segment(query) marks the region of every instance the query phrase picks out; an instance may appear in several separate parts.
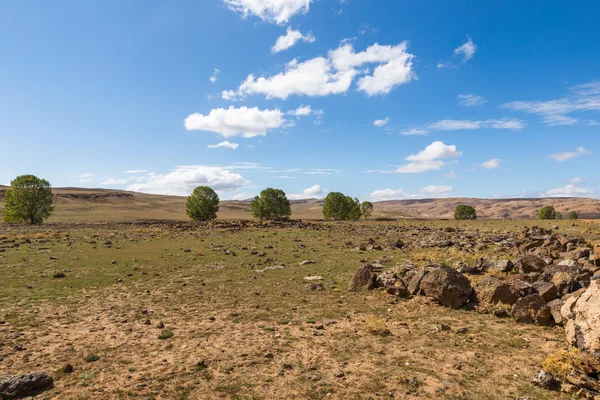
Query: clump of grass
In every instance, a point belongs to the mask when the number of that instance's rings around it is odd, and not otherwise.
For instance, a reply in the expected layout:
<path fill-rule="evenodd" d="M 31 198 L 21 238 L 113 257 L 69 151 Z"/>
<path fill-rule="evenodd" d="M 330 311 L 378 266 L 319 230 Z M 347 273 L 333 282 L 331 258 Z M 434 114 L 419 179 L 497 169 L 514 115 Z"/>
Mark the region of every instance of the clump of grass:
<path fill-rule="evenodd" d="M 93 353 L 91 353 L 84 356 L 84 360 L 87 362 L 94 362 L 100 360 L 100 356 L 97 355 Z"/>
<path fill-rule="evenodd" d="M 385 319 L 376 317 L 372 315 L 368 317 L 365 322 L 366 330 L 370 333 L 376 335 L 383 336 L 387 336 L 391 335 L 391 331 L 388 328 Z"/>
<path fill-rule="evenodd" d="M 55 279 L 61 279 L 66 277 L 66 274 L 62 272 L 58 272 L 54 273 L 52 277 Z"/>
<path fill-rule="evenodd" d="M 542 368 L 546 371 L 551 373 L 556 378 L 564 381 L 568 375 L 572 374 L 577 369 L 581 369 L 582 364 L 579 352 L 577 349 L 572 349 L 568 350 L 560 350 L 547 357 L 542 364 Z"/>
<path fill-rule="evenodd" d="M 172 331 L 170 330 L 164 330 L 159 334 L 158 339 L 164 340 L 172 338 L 174 335 Z"/>

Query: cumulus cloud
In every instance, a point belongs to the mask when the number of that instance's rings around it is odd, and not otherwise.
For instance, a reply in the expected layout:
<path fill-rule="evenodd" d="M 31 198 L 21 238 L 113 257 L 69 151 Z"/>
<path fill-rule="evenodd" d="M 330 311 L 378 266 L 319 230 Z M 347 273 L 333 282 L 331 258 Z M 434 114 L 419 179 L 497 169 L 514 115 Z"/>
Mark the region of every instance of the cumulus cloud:
<path fill-rule="evenodd" d="M 325 192 L 321 187 L 320 185 L 314 185 L 304 190 L 302 193 L 298 194 L 291 194 L 287 196 L 290 200 L 297 200 L 313 198 L 322 198 Z"/>
<path fill-rule="evenodd" d="M 384 119 L 375 120 L 373 123 L 376 127 L 383 127 L 387 125 L 389 123 L 390 119 L 391 118 L 387 117 Z"/>
<path fill-rule="evenodd" d="M 516 119 L 502 118 L 503 119 L 474 120 L 454 120 L 450 119 L 442 120 L 421 126 L 414 126 L 403 131 L 402 135 L 425 135 L 432 131 L 450 131 L 461 130 L 496 129 L 519 130 L 524 129 L 525 125 L 523 121 Z"/>
<path fill-rule="evenodd" d="M 239 146 L 239 144 L 237 143 L 233 143 L 228 141 L 224 141 L 214 145 L 207 145 L 208 148 L 225 148 L 234 150 L 238 148 Z"/>
<path fill-rule="evenodd" d="M 567 125 L 567 126 L 576 124 L 579 120 L 569 115 L 577 112 L 596 111 L 600 111 L 600 81 L 579 85 L 569 88 L 569 93 L 566 97 L 544 101 L 537 100 L 529 101 L 515 101 L 503 104 L 501 107 L 530 114 L 539 115 L 544 125 L 551 126 Z"/>
<path fill-rule="evenodd" d="M 474 94 L 461 94 L 456 97 L 459 101 L 458 105 L 464 107 L 472 107 L 482 105 L 486 103 L 487 101 L 481 96 Z"/>
<path fill-rule="evenodd" d="M 288 27 L 285 35 L 278 37 L 275 44 L 270 51 L 273 53 L 277 53 L 288 49 L 294 46 L 297 42 L 301 40 L 307 43 L 313 43 L 316 39 L 310 31 L 304 36 L 300 31 L 292 29 L 291 27 Z"/>
<path fill-rule="evenodd" d="M 291 95 L 324 96 L 344 93 L 348 91 L 356 77 L 361 76 L 357 81 L 358 90 L 365 92 L 368 96 L 385 95 L 398 86 L 409 82 L 417 78 L 412 68 L 413 55 L 407 52 L 408 42 L 403 42 L 395 46 L 374 44 L 361 52 L 355 52 L 352 44 L 345 42 L 336 49 L 329 52 L 328 57 L 318 57 L 301 62 L 295 59 L 286 64 L 284 71 L 269 77 L 256 77 L 250 74 L 237 90 L 227 90 L 222 92 L 222 97 L 227 100 L 236 100 L 248 95 L 260 94 L 269 99 L 273 98 L 286 99 Z M 367 63 L 376 65 L 373 71 L 363 68 Z"/>
<path fill-rule="evenodd" d="M 444 178 L 451 179 L 458 179 L 458 178 L 454 170 L 452 170 L 442 176 L 444 176 Z"/>
<path fill-rule="evenodd" d="M 274 23 L 280 25 L 286 24 L 294 15 L 308 12 L 310 4 L 312 0 L 223 0 L 227 7 L 234 11 L 242 14 L 244 18 L 252 14 L 267 22 Z"/>
<path fill-rule="evenodd" d="M 227 138 L 240 135 L 246 138 L 250 138 L 258 136 L 265 136 L 269 130 L 285 127 L 286 123 L 283 112 L 277 109 L 269 110 L 261 110 L 257 107 L 250 108 L 245 106 L 238 108 L 231 106 L 227 109 L 222 108 L 212 109 L 208 115 L 196 113 L 189 115 L 185 120 L 185 128 L 188 130 L 197 130 L 217 133 Z"/>
<path fill-rule="evenodd" d="M 487 161 L 482 163 L 481 165 L 483 168 L 490 169 L 494 169 L 499 167 L 501 163 L 501 160 L 499 159 L 491 159 Z"/>
<path fill-rule="evenodd" d="M 411 194 L 402 189 L 387 189 L 377 190 L 371 193 L 368 197 L 370 200 L 377 201 L 402 200 L 415 199 L 448 197 L 455 188 L 448 186 L 428 185 L 428 186 L 421 188 L 417 194 Z"/>
<path fill-rule="evenodd" d="M 135 174 L 144 173 L 148 172 L 148 170 L 140 169 L 135 170 L 135 169 L 133 170 L 128 170 L 124 171 L 125 173 L 130 174 Z"/>
<path fill-rule="evenodd" d="M 242 175 L 230 171 L 222 167 L 198 165 L 180 166 L 165 174 L 149 174 L 143 181 L 134 183 L 127 187 L 127 190 L 146 193 L 170 195 L 179 195 L 184 196 L 188 195 L 198 186 L 202 185 L 211 187 L 216 191 L 232 191 L 244 186 L 248 183 Z"/>
<path fill-rule="evenodd" d="M 290 115 L 298 117 L 305 117 L 310 116 L 312 115 L 317 117 L 317 119 L 322 117 L 324 113 L 323 110 L 315 110 L 309 105 L 302 105 L 296 109 L 288 111 L 287 114 Z"/>
<path fill-rule="evenodd" d="M 395 172 L 402 173 L 419 173 L 431 170 L 440 170 L 445 164 L 444 159 L 455 158 L 459 157 L 463 152 L 458 151 L 455 145 L 446 145 L 440 141 L 436 141 L 429 145 L 422 151 L 416 154 L 411 155 L 405 158 L 409 163 L 398 168 Z"/>
<path fill-rule="evenodd" d="M 562 162 L 578 157 L 582 155 L 588 155 L 592 153 L 583 147 L 579 147 L 575 150 L 577 151 L 571 152 L 555 153 L 551 155 L 549 157 L 558 162 Z"/>
<path fill-rule="evenodd" d="M 215 68 L 213 72 L 213 73 L 210 78 L 209 77 L 210 82 L 215 83 L 218 79 L 219 73 L 220 75 L 220 70 Z"/>
<path fill-rule="evenodd" d="M 462 61 L 465 62 L 471 59 L 474 55 L 476 51 L 477 47 L 473 42 L 471 38 L 469 36 L 468 39 L 465 43 L 454 50 L 454 55 L 460 57 L 462 57 Z"/>
<path fill-rule="evenodd" d="M 561 188 L 551 189 L 547 191 L 542 194 L 543 197 L 595 197 L 597 193 L 596 190 L 588 188 L 581 187 L 575 184 L 569 184 Z"/>
<path fill-rule="evenodd" d="M 584 183 L 584 179 L 583 179 L 579 177 L 576 177 L 568 179 L 568 182 L 574 184 L 579 184 Z"/>

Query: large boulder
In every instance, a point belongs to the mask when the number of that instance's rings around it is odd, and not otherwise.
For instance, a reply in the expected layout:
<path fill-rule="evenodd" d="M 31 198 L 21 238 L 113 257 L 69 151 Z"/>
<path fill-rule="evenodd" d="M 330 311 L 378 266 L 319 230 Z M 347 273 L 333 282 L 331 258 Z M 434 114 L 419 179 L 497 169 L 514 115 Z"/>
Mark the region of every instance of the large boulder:
<path fill-rule="evenodd" d="M 26 397 L 35 395 L 52 388 L 53 384 L 53 378 L 44 372 L 39 372 L 20 375 L 13 375 L 9 374 L 0 376 L 0 398 L 6 400 Z"/>
<path fill-rule="evenodd" d="M 536 289 L 537 292 L 547 303 L 558 298 L 558 291 L 556 287 L 553 283 L 546 281 L 542 280 L 538 280 L 531 285 Z"/>
<path fill-rule="evenodd" d="M 357 270 L 352 279 L 349 286 L 349 291 L 355 291 L 363 289 L 370 290 L 374 290 L 377 286 L 377 276 L 375 272 L 378 272 L 381 268 L 380 266 L 371 264 L 366 264 Z"/>
<path fill-rule="evenodd" d="M 566 300 L 561 310 L 568 341 L 574 346 L 577 346 L 580 350 L 592 352 L 600 352 L 600 282 L 597 280 L 592 280 L 589 287 L 579 296 L 573 296 Z"/>
<path fill-rule="evenodd" d="M 517 259 L 515 266 L 518 271 L 525 274 L 532 273 L 539 273 L 543 272 L 546 267 L 546 262 L 542 259 L 536 256 L 532 255 L 524 255 Z"/>
<path fill-rule="evenodd" d="M 517 322 L 521 323 L 538 324 L 536 325 L 549 326 L 554 322 L 549 308 L 541 296 L 537 294 L 533 294 L 518 299 L 516 303 L 512 306 L 511 315 Z"/>
<path fill-rule="evenodd" d="M 422 278 L 419 285 L 421 293 L 434 299 L 442 305 L 457 309 L 461 307 L 467 303 L 472 293 L 472 288 L 469 280 L 466 276 L 447 266 L 443 265 L 434 265 Z"/>
<path fill-rule="evenodd" d="M 510 286 L 499 279 L 491 276 L 486 276 L 474 285 L 474 290 L 477 296 L 477 300 L 481 303 L 486 304 L 494 304 L 501 303 L 511 305 L 515 303 L 519 298 L 519 294 L 512 290 Z"/>

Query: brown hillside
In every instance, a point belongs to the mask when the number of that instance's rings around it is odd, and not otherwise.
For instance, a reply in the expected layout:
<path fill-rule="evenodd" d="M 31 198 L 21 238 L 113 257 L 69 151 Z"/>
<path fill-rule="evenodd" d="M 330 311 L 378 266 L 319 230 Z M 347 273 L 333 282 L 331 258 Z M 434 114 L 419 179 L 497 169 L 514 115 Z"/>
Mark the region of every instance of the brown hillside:
<path fill-rule="evenodd" d="M 185 207 L 185 197 L 146 194 L 108 189 L 54 188 L 56 211 L 49 222 L 77 222 L 130 221 L 150 219 L 169 220 L 186 220 Z M 403 200 L 374 202 L 374 217 L 438 219 L 452 218 L 454 209 L 459 204 L 473 205 L 477 210 L 479 218 L 490 219 L 535 219 L 538 210 L 545 205 L 551 205 L 565 215 L 571 211 L 577 211 L 581 218 L 595 219 L 600 217 L 600 201 L 584 198 L 476 199 L 472 198 L 448 198 L 442 199 Z M 293 217 L 300 219 L 320 219 L 323 199 L 291 200 Z M 220 219 L 250 219 L 250 200 L 244 201 L 222 201 L 219 215 Z M 3 206 L 3 195 L 6 187 L 0 185 L 0 207 Z"/>

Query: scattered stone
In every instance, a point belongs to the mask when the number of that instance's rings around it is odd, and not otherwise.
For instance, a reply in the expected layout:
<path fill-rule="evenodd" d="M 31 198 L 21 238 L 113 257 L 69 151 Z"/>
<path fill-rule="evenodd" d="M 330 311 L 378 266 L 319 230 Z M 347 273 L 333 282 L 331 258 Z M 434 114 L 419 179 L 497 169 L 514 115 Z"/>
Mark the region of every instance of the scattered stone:
<path fill-rule="evenodd" d="M 310 283 L 305 286 L 308 289 L 312 291 L 324 291 L 325 289 L 325 287 L 319 282 L 320 283 L 312 282 L 314 283 Z"/>
<path fill-rule="evenodd" d="M 457 309 L 463 306 L 470 298 L 472 291 L 471 285 L 469 280 L 466 276 L 447 266 L 443 265 L 436 265 L 433 269 L 423 277 L 419 285 L 421 292 L 425 295 L 434 299 L 442 305 Z"/>
<path fill-rule="evenodd" d="M 349 291 L 355 291 L 363 289 L 370 290 L 374 290 L 377 286 L 377 276 L 375 273 L 376 267 L 371 264 L 366 264 L 358 269 L 352 279 L 349 286 Z"/>
<path fill-rule="evenodd" d="M 500 303 L 512 305 L 519 299 L 519 294 L 512 290 L 510 286 L 497 278 L 490 276 L 486 276 L 480 280 L 474 285 L 474 289 L 477 299 L 480 303 L 494 305 Z"/>
<path fill-rule="evenodd" d="M 542 259 L 536 256 L 532 255 L 524 255 L 517 259 L 515 266 L 518 271 L 526 274 L 531 273 L 537 272 L 538 273 L 543 272 L 546 267 L 546 262 Z"/>
<path fill-rule="evenodd" d="M 552 374 L 546 371 L 542 370 L 538 370 L 533 374 L 532 381 L 533 384 L 548 390 L 554 389 L 558 388 L 558 383 Z"/>
<path fill-rule="evenodd" d="M 300 261 L 299 266 L 303 266 L 312 264 L 316 264 L 317 263 L 313 260 L 305 260 L 301 262 Z"/>

